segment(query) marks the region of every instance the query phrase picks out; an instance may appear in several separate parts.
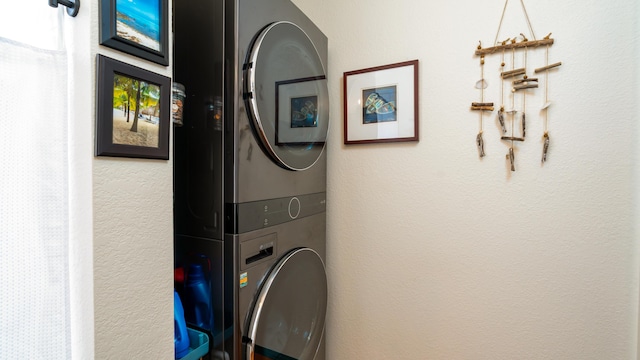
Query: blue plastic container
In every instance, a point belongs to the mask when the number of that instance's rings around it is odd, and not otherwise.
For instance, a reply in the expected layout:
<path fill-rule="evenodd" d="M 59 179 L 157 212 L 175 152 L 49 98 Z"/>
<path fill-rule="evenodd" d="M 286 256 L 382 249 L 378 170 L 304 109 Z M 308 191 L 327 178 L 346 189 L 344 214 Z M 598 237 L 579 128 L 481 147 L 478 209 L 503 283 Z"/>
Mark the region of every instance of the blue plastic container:
<path fill-rule="evenodd" d="M 188 328 L 190 343 L 189 353 L 185 356 L 178 360 L 197 360 L 209 353 L 209 338 L 207 334 L 194 329 Z"/>
<path fill-rule="evenodd" d="M 178 294 L 174 288 L 174 338 L 175 358 L 178 359 L 182 358 L 188 354 L 190 350 L 190 340 L 185 320 L 183 307 L 180 298 Z"/>
<path fill-rule="evenodd" d="M 214 329 L 213 324 L 214 324 L 210 285 L 204 272 L 201 264 L 190 264 L 188 270 L 185 285 L 185 316 L 187 323 L 191 324 L 210 331 Z"/>

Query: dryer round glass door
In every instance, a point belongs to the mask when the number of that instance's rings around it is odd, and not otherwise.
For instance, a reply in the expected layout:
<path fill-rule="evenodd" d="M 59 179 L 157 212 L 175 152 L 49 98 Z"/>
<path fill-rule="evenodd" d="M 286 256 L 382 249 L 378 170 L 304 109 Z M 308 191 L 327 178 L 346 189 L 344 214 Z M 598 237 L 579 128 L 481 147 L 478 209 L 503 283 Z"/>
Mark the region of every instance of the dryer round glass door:
<path fill-rule="evenodd" d="M 291 170 L 304 170 L 312 166 L 323 153 L 329 125 L 329 106 L 326 73 L 320 57 L 313 43 L 302 29 L 293 23 L 283 21 L 270 24 L 255 38 L 244 67 L 244 96 L 251 121 L 263 150 L 281 167 Z"/>
<path fill-rule="evenodd" d="M 265 280 L 255 300 L 254 308 L 248 324 L 247 335 L 250 340 L 247 344 L 246 359 L 279 359 L 312 360 L 316 354 L 323 336 L 327 303 L 327 280 L 324 265 L 318 254 L 309 248 L 300 248 L 285 255 L 274 267 Z"/>

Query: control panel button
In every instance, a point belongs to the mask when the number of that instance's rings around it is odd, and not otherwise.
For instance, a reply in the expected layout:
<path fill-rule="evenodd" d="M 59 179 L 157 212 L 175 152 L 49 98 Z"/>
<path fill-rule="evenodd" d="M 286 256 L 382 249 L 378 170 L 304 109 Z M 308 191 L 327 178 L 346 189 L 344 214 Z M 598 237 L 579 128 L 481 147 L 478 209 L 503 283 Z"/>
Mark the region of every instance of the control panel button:
<path fill-rule="evenodd" d="M 288 211 L 291 219 L 295 219 L 299 216 L 301 208 L 300 200 L 296 197 L 293 197 L 289 202 Z"/>

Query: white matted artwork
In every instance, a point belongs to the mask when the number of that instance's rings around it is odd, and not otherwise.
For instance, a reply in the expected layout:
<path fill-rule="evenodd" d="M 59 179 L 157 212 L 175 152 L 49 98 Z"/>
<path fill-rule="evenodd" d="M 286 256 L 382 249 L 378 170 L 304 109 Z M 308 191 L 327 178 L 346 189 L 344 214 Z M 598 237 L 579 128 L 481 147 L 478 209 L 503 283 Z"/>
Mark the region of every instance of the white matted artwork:
<path fill-rule="evenodd" d="M 344 73 L 344 144 L 409 141 L 418 141 L 418 59 L 405 62 L 347 72 Z"/>
<path fill-rule="evenodd" d="M 320 144 L 325 142 L 328 128 L 328 111 L 326 95 L 321 89 L 326 89 L 326 76 L 306 78 L 276 82 L 276 145 L 295 145 Z"/>

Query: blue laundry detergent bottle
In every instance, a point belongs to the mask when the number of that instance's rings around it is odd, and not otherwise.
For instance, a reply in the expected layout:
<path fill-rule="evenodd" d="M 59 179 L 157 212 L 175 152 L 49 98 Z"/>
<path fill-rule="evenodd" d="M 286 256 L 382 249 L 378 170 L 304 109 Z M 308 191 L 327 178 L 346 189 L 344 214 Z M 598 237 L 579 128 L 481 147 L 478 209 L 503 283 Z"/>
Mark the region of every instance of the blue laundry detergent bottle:
<path fill-rule="evenodd" d="M 213 313 L 211 301 L 211 290 L 210 285 L 205 275 L 201 264 L 194 263 L 189 265 L 185 286 L 185 317 L 187 322 L 201 328 L 212 331 L 213 329 Z"/>
<path fill-rule="evenodd" d="M 190 342 L 188 334 L 185 320 L 183 307 L 178 293 L 174 290 L 174 338 L 175 358 L 179 359 L 185 356 L 189 353 Z"/>

